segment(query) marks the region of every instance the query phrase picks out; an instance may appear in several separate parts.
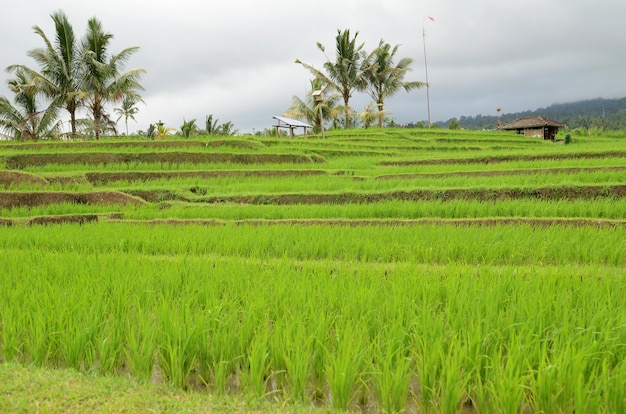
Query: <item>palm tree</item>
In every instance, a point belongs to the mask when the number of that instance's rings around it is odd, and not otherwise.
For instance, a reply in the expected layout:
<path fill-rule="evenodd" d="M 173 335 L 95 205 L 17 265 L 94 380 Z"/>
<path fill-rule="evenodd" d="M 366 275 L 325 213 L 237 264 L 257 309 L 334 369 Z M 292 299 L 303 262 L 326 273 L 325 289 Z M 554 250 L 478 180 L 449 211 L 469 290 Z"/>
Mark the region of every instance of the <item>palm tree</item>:
<path fill-rule="evenodd" d="M 206 116 L 205 121 L 205 127 L 207 135 L 212 136 L 230 136 L 235 135 L 240 131 L 234 128 L 234 124 L 230 121 L 220 124 L 218 119 L 211 114 Z M 193 122 L 195 123 L 195 119 Z"/>
<path fill-rule="evenodd" d="M 403 79 L 407 72 L 411 70 L 408 66 L 414 61 L 410 58 L 404 58 L 399 61 L 397 65 L 394 65 L 394 58 L 400 45 L 392 47 L 381 39 L 378 47 L 368 56 L 366 65 L 368 68 L 365 72 L 364 76 L 367 81 L 366 89 L 369 96 L 373 99 L 381 113 L 383 112 L 385 99 L 394 95 L 402 88 L 407 91 L 424 87 L 426 83 L 417 81 L 409 82 L 404 82 Z M 382 114 L 378 118 L 380 127 L 382 127 Z"/>
<path fill-rule="evenodd" d="M 128 136 L 128 119 L 136 120 L 135 117 L 139 110 L 136 105 L 138 101 L 136 97 L 130 96 L 125 96 L 119 108 L 114 108 L 115 113 L 118 115 L 117 122 L 123 117 L 125 121 L 126 136 Z"/>
<path fill-rule="evenodd" d="M 108 112 L 103 112 L 99 123 L 98 128 L 100 135 L 104 135 L 117 136 L 118 134 L 117 129 L 117 125 L 116 121 L 112 119 Z M 81 119 L 77 119 L 77 130 L 83 135 L 91 137 L 96 137 L 96 124 L 92 118 L 83 118 Z"/>
<path fill-rule="evenodd" d="M 183 137 L 188 138 L 193 134 L 197 134 L 198 130 L 198 128 L 196 125 L 196 119 L 191 119 L 193 120 L 187 121 L 183 120 L 183 125 L 180 127 Z"/>
<path fill-rule="evenodd" d="M 16 106 L 12 105 L 6 97 L 0 97 L 0 131 L 3 131 L 5 136 L 15 139 L 36 139 L 54 136 L 60 132 L 61 123 L 58 119 L 58 112 L 56 107 L 50 106 L 46 109 L 40 111 L 37 107 L 37 100 L 38 90 L 33 81 L 23 69 L 16 69 L 16 79 L 9 80 L 7 83 L 11 91 L 15 94 L 14 101 Z"/>
<path fill-rule="evenodd" d="M 237 135 L 239 131 L 240 130 L 234 129 L 234 125 L 231 121 L 227 121 L 219 126 L 218 129 L 218 135 L 231 136 Z"/>
<path fill-rule="evenodd" d="M 211 136 L 213 135 L 217 135 L 219 126 L 219 120 L 214 118 L 212 114 L 206 116 L 205 121 L 205 127 L 207 135 Z"/>
<path fill-rule="evenodd" d="M 363 73 L 366 70 L 363 50 L 363 44 L 357 45 L 356 40 L 358 31 L 352 39 L 350 36 L 350 31 L 346 29 L 343 31 L 338 30 L 336 38 L 336 55 L 335 62 L 331 62 L 327 57 L 327 61 L 323 66 L 325 72 L 322 71 L 302 62 L 298 59 L 296 63 L 300 64 L 310 71 L 315 77 L 320 79 L 341 95 L 344 102 L 344 128 L 350 128 L 351 110 L 349 105 L 349 101 L 354 91 L 360 91 L 367 87 Z M 325 47 L 318 42 L 316 46 L 325 54 Z"/>
<path fill-rule="evenodd" d="M 27 54 L 38 63 L 41 68 L 40 73 L 24 65 L 13 65 L 6 68 L 9 72 L 21 70 L 31 79 L 36 87 L 52 100 L 52 105 L 65 108 L 69 112 L 72 137 L 76 136 L 76 111 L 80 107 L 85 96 L 81 91 L 82 73 L 80 58 L 80 50 L 77 44 L 72 27 L 66 15 L 61 11 L 57 11 L 50 16 L 55 24 L 55 43 L 51 42 L 40 27 L 34 25 L 33 30 L 44 40 L 45 47 L 31 50 Z"/>
<path fill-rule="evenodd" d="M 378 120 L 379 128 L 382 124 L 382 120 L 389 111 L 384 110 L 380 110 L 377 105 L 371 102 L 364 108 L 364 112 L 360 113 L 359 116 L 366 130 L 372 125 L 375 120 Z"/>
<path fill-rule="evenodd" d="M 88 22 L 87 34 L 82 42 L 83 52 L 84 78 L 84 89 L 89 95 L 87 107 L 91 113 L 94 124 L 96 140 L 99 138 L 104 115 L 104 108 L 107 103 L 119 102 L 128 97 L 137 100 L 141 99 L 137 91 L 143 89 L 139 81 L 145 69 L 133 69 L 124 73 L 120 73 L 122 66 L 139 48 L 135 47 L 126 48 L 117 54 L 109 56 L 108 48 L 113 37 L 111 33 L 105 33 L 100 22 L 95 18 L 90 18 Z"/>
<path fill-rule="evenodd" d="M 175 132 L 175 128 L 168 127 L 167 128 L 163 122 L 159 121 L 156 125 L 157 125 L 156 131 L 155 131 L 157 139 L 158 138 L 164 138 L 171 134 L 173 132 Z"/>
<path fill-rule="evenodd" d="M 330 87 L 318 78 L 316 78 L 311 81 L 311 91 L 306 91 L 306 97 L 304 100 L 296 96 L 293 97 L 291 106 L 284 114 L 285 116 L 305 121 L 313 125 L 313 131 L 319 134 L 324 126 L 324 121 L 335 119 L 339 114 L 340 110 L 338 107 L 339 95 L 330 93 Z M 324 94 L 325 98 L 322 102 L 318 103 L 313 96 L 312 91 L 320 91 Z"/>

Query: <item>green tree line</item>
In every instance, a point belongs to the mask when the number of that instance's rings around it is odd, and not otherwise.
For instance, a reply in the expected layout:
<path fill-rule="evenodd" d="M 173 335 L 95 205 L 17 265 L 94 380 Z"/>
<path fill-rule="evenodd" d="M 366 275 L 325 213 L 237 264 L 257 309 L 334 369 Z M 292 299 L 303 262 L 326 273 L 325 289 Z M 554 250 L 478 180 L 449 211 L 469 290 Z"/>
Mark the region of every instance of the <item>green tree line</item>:
<path fill-rule="evenodd" d="M 619 130 L 626 130 L 626 98 L 610 99 L 599 98 L 568 103 L 560 103 L 533 110 L 504 114 L 499 118 L 503 124 L 524 117 L 540 115 L 550 118 L 563 124 L 570 129 L 597 129 L 614 131 Z M 447 127 L 452 121 L 457 120 L 461 128 L 474 130 L 495 129 L 498 121 L 498 115 L 478 115 L 474 116 L 464 116 L 437 123 L 441 127 Z M 415 123 L 408 126 L 417 126 Z"/>

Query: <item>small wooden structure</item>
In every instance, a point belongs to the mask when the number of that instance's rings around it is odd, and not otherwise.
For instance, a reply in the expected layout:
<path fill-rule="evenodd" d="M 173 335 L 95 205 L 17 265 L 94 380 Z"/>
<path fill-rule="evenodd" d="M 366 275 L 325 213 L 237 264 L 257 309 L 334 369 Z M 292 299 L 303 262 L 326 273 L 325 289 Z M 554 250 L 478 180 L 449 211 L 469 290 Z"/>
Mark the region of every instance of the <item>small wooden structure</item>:
<path fill-rule="evenodd" d="M 521 118 L 501 126 L 499 129 L 504 130 L 514 130 L 519 134 L 523 134 L 530 137 L 540 137 L 545 140 L 554 140 L 559 128 L 563 127 L 564 125 L 560 123 L 541 116 L 534 116 L 528 117 Z"/>
<path fill-rule="evenodd" d="M 277 135 L 280 128 L 288 128 L 290 132 L 290 137 L 293 138 L 294 136 L 294 128 L 303 128 L 305 138 L 307 135 L 307 128 L 313 128 L 312 126 L 304 122 L 297 120 L 285 117 L 279 116 L 272 117 L 278 121 L 276 125 L 273 126 L 276 128 Z"/>

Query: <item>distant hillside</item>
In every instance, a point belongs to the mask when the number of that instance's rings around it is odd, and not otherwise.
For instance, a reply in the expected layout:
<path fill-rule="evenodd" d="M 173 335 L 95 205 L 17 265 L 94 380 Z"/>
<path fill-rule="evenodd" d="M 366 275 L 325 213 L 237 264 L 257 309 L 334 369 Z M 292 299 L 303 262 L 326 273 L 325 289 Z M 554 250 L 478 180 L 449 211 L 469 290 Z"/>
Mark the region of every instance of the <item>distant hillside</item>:
<path fill-rule="evenodd" d="M 612 99 L 597 98 L 590 100 L 579 101 L 570 103 L 558 103 L 531 111 L 503 114 L 500 119 L 503 124 L 522 117 L 538 115 L 544 116 L 562 123 L 573 129 L 581 127 L 586 128 L 594 127 L 610 130 L 626 130 L 626 98 Z M 461 128 L 478 130 L 487 129 L 495 129 L 497 122 L 497 116 L 488 116 L 479 115 L 475 116 L 463 116 L 458 119 Z M 447 128 L 451 120 L 436 123 L 439 127 Z"/>

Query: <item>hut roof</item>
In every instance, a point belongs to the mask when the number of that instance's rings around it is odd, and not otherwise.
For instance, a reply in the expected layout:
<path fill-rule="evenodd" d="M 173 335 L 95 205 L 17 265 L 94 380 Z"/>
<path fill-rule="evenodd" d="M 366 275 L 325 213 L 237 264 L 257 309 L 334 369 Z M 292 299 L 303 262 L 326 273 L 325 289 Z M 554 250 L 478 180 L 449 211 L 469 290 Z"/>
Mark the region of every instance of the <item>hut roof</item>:
<path fill-rule="evenodd" d="M 312 126 L 307 123 L 295 119 L 279 116 L 273 116 L 273 118 L 279 121 L 279 127 L 281 122 L 285 124 L 286 124 L 287 127 L 297 127 L 312 128 Z"/>
<path fill-rule="evenodd" d="M 503 125 L 500 129 L 506 130 L 547 127 L 563 127 L 564 125 L 560 123 L 542 116 L 534 116 L 530 117 L 524 117 Z"/>

